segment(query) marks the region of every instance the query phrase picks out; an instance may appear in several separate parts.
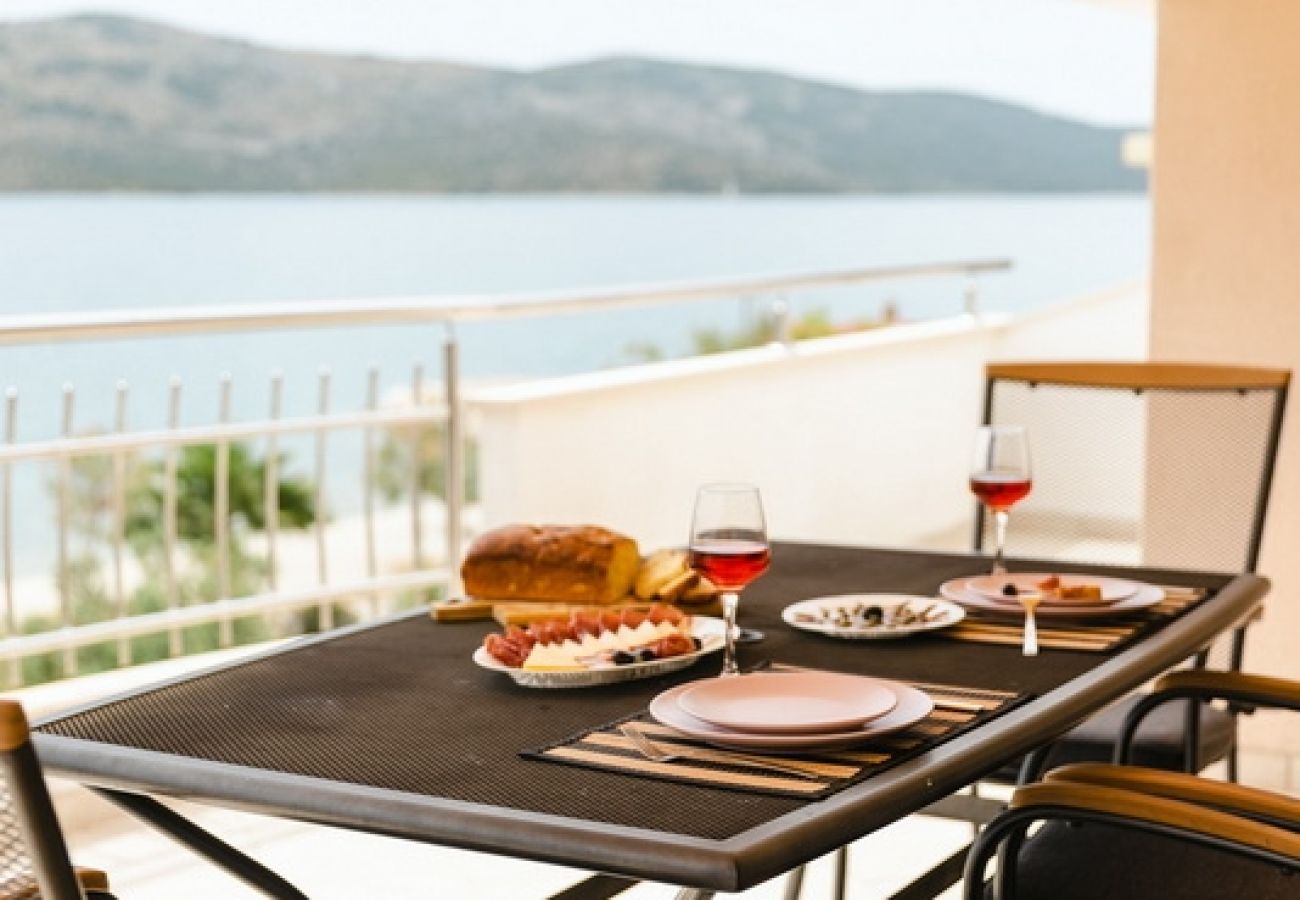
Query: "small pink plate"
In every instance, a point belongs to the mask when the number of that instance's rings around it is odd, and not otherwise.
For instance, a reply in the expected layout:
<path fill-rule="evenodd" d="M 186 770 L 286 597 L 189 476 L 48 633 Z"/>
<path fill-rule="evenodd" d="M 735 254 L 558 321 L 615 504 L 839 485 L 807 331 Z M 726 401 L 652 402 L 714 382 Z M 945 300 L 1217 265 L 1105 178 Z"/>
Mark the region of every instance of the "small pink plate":
<path fill-rule="evenodd" d="M 678 703 L 691 716 L 729 730 L 767 734 L 798 734 L 843 732 L 856 728 L 889 712 L 897 703 L 897 695 L 878 679 L 830 672 L 766 673 L 762 672 L 704 680 L 694 684 L 680 695 Z"/>

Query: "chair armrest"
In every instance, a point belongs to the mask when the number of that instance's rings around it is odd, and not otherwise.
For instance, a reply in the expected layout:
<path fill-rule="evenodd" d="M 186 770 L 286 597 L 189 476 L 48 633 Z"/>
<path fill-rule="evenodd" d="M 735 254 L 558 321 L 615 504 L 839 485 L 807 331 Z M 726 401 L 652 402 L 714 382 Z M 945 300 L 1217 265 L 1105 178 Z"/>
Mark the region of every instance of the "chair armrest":
<path fill-rule="evenodd" d="M 1211 780 L 1188 774 L 1147 768 L 1097 763 L 1079 763 L 1061 767 L 1048 773 L 1044 779 L 1049 782 L 1098 785 L 1122 789 L 1210 807 L 1268 821 L 1281 827 L 1300 830 L 1300 798 L 1230 783 Z"/>
<path fill-rule="evenodd" d="M 964 873 L 966 900 L 984 900 L 984 879 L 988 861 L 999 852 L 998 896 L 1014 896 L 1015 860 L 1028 829 L 1035 822 L 1053 820 L 1096 822 L 1150 832 L 1292 868 L 1300 867 L 1300 832 L 1193 803 L 1108 785 L 1072 781 L 1057 770 L 1053 779 L 1017 788 L 1006 811 L 980 832 L 968 855 Z"/>
<path fill-rule="evenodd" d="M 76 876 L 84 892 L 93 892 L 106 893 L 110 891 L 109 876 L 102 870 L 81 866 L 74 866 Z"/>
<path fill-rule="evenodd" d="M 1167 673 L 1156 680 L 1152 693 L 1143 697 L 1129 711 L 1122 726 L 1115 748 L 1114 762 L 1126 764 L 1134 736 L 1142 720 L 1157 706 L 1179 699 L 1208 700 L 1221 699 L 1246 707 L 1269 707 L 1300 712 L 1300 682 L 1288 679 L 1237 672 L 1201 669 L 1190 669 Z"/>
<path fill-rule="evenodd" d="M 1180 697 L 1198 697 L 1206 699 L 1226 699 L 1261 706 L 1273 706 L 1300 711 L 1300 681 L 1290 679 L 1239 672 L 1202 669 L 1191 669 L 1166 673 L 1154 682 L 1153 695 L 1177 692 Z"/>
<path fill-rule="evenodd" d="M 1162 826 L 1159 830 L 1201 835 L 1241 848 L 1250 848 L 1289 858 L 1292 864 L 1300 863 L 1300 833 L 1226 812 L 1183 801 L 1105 785 L 1087 784 L 1058 780 L 1030 785 L 1017 789 L 1008 807 L 1019 812 L 1042 810 L 1044 818 L 1070 818 L 1072 813 L 1097 813 L 1106 819 Z"/>

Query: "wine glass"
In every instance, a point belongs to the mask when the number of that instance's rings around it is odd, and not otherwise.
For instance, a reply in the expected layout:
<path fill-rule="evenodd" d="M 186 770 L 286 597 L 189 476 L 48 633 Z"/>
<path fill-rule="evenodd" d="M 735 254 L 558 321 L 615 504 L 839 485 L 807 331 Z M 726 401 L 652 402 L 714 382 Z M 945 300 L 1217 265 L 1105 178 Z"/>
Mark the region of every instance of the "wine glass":
<path fill-rule="evenodd" d="M 1032 484 L 1027 429 L 1017 425 L 988 425 L 977 428 L 969 483 L 972 491 L 993 515 L 995 526 L 995 551 L 992 574 L 1005 574 L 1004 555 L 1005 537 L 1010 508 L 1029 494 Z"/>
<path fill-rule="evenodd" d="M 770 554 L 761 499 L 757 488 L 747 484 L 707 484 L 698 489 L 691 528 L 689 560 L 692 568 L 720 588 L 725 626 L 725 644 L 722 676 L 738 675 L 735 657 L 736 616 L 740 590 L 768 569 Z"/>

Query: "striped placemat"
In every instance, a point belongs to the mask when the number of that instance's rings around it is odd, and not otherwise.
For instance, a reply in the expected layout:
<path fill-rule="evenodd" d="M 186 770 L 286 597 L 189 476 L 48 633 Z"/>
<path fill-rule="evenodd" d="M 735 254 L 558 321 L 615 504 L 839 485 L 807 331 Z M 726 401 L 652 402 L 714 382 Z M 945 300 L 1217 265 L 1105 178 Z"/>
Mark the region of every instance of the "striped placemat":
<path fill-rule="evenodd" d="M 1058 620 L 1047 620 L 1040 614 L 1037 619 L 1039 645 L 1043 648 L 1091 652 L 1111 652 L 1129 644 L 1191 607 L 1205 597 L 1205 590 L 1169 587 L 1160 603 L 1140 613 L 1123 619 L 1081 620 L 1063 623 Z M 956 640 L 1021 647 L 1023 641 L 1023 624 L 1007 618 L 982 617 L 968 610 L 968 617 L 956 625 L 936 632 L 940 636 Z"/>
<path fill-rule="evenodd" d="M 821 799 L 929 749 L 997 715 L 1026 699 L 1028 695 L 951 685 L 913 682 L 913 686 L 929 694 L 936 704 L 932 713 L 914 726 L 850 749 L 793 755 L 763 754 L 763 759 L 804 768 L 809 777 L 770 771 L 739 758 L 748 755 L 712 746 L 658 723 L 645 710 L 604 724 L 538 750 L 522 753 L 529 758 L 623 773 L 631 775 L 769 795 Z M 688 754 L 704 748 L 717 759 L 684 758 L 657 763 L 643 756 L 620 731 L 620 726 L 631 722 L 661 749 Z M 775 670 L 795 667 L 771 666 Z"/>

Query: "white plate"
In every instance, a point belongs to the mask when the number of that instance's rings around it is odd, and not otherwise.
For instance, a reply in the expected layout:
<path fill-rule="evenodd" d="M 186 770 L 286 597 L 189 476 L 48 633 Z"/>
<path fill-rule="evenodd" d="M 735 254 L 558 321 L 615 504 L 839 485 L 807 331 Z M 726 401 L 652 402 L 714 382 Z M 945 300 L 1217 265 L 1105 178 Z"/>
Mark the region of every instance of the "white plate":
<path fill-rule="evenodd" d="M 694 717 L 728 730 L 767 734 L 797 734 L 843 732 L 858 728 L 890 711 L 897 703 L 897 695 L 882 681 L 866 677 L 827 672 L 772 673 L 760 672 L 695 682 L 677 698 L 679 706 Z"/>
<path fill-rule="evenodd" d="M 999 602 L 1018 602 L 1015 597 L 1003 594 L 1003 588 L 1008 584 L 1014 584 L 1019 592 L 1039 592 L 1038 584 L 1057 573 L 1009 573 L 1000 575 L 988 575 L 970 579 L 967 585 L 968 589 Z M 1084 584 L 1093 584 L 1101 588 L 1101 602 L 1112 603 L 1134 596 L 1142 585 L 1130 580 L 1100 576 L 1058 574 L 1061 584 L 1066 587 Z M 1062 600 L 1055 602 L 1044 600 L 1042 605 L 1097 605 L 1097 601 Z"/>
<path fill-rule="evenodd" d="M 892 594 L 846 594 L 814 598 L 791 604 L 782 611 L 782 619 L 792 627 L 833 637 L 854 640 L 872 640 L 895 639 L 948 627 L 962 620 L 966 616 L 963 607 L 948 600 L 914 595 Z M 877 626 L 856 624 L 846 627 L 819 620 L 823 609 L 852 608 L 860 604 L 867 606 L 880 606 L 885 615 L 882 624 Z M 936 617 L 929 622 L 895 626 L 887 624 L 892 611 L 909 604 L 918 611 L 934 605 Z M 800 621 L 800 615 L 812 616 L 816 621 Z"/>
<path fill-rule="evenodd" d="M 1161 588 L 1150 585 L 1139 585 L 1138 591 L 1131 597 L 1109 604 L 1086 606 L 1039 605 L 1036 609 L 1036 616 L 1041 619 L 1070 619 L 1120 617 L 1144 610 L 1156 605 L 1164 599 L 1164 592 Z M 945 597 L 971 609 L 1017 619 L 1023 618 L 1023 608 L 1018 604 L 1013 604 L 991 599 L 968 588 L 969 577 L 961 577 L 940 585 L 940 593 Z"/>
<path fill-rule="evenodd" d="M 871 721 L 859 729 L 838 733 L 791 735 L 769 735 L 730 731 L 695 718 L 680 707 L 678 697 L 691 687 L 691 683 L 680 685 L 660 694 L 650 703 L 649 712 L 657 721 L 686 735 L 723 747 L 735 749 L 807 752 L 848 748 L 907 728 L 924 719 L 934 709 L 934 702 L 927 694 L 909 686 L 895 682 L 883 681 L 897 696 L 897 705 L 887 714 Z"/>
<path fill-rule="evenodd" d="M 572 671 L 531 671 L 507 666 L 493 657 L 481 646 L 476 649 L 472 657 L 473 661 L 483 668 L 508 675 L 518 684 L 525 687 L 549 689 L 560 689 L 590 687 L 648 678 L 681 670 L 692 665 L 702 657 L 717 651 L 723 646 L 723 620 L 714 617 L 692 616 L 692 636 L 701 639 L 702 648 L 692 653 L 645 662 Z"/>

